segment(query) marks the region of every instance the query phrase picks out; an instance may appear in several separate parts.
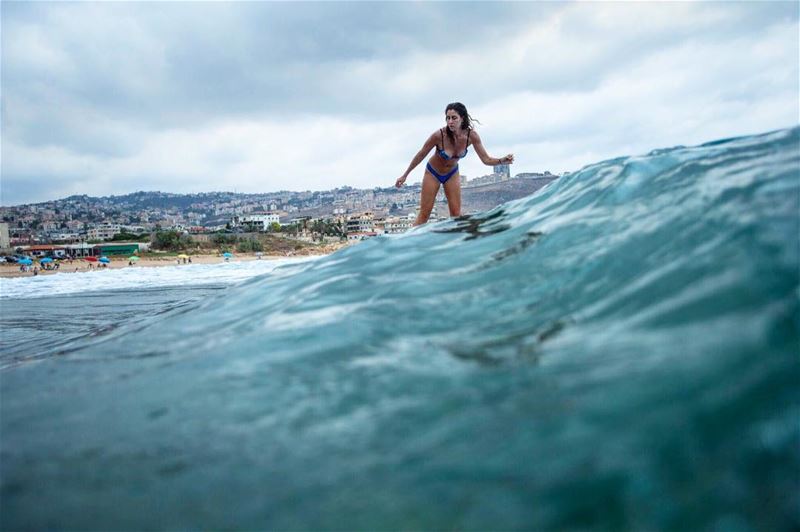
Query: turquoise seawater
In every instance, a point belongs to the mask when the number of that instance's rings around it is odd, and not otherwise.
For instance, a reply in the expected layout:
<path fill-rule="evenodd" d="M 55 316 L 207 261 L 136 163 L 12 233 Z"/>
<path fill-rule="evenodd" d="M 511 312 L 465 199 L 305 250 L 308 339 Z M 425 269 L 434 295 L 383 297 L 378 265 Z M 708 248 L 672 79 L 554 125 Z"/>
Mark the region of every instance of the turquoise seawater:
<path fill-rule="evenodd" d="M 800 521 L 800 128 L 770 133 L 604 161 L 558 179 L 534 195 L 477 215 L 428 225 L 402 235 L 375 238 L 315 261 L 286 264 L 241 283 L 194 293 L 192 287 L 164 289 L 163 312 L 120 314 L 109 332 L 81 336 L 81 320 L 67 348 L 38 333 L 45 350 L 36 358 L 7 365 L 1 373 L 0 525 L 5 529 L 576 529 L 797 530 Z M 36 300 L 12 299 L 2 306 L 6 323 L 11 313 Z M 12 351 L 27 341 L 12 327 L 3 340 Z M 106 300 L 136 298 L 136 291 L 103 292 Z M 149 291 L 152 308 L 160 309 L 158 292 Z M 67 302 L 75 315 L 94 312 Z"/>

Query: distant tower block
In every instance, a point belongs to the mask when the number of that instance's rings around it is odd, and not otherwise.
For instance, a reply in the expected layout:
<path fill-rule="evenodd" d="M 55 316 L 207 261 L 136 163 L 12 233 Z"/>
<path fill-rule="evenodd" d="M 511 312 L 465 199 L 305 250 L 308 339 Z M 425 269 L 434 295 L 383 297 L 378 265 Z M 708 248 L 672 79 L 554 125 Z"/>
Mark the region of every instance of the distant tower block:
<path fill-rule="evenodd" d="M 510 164 L 501 164 L 493 167 L 493 172 L 499 176 L 500 176 L 500 180 L 506 180 L 510 179 Z"/>

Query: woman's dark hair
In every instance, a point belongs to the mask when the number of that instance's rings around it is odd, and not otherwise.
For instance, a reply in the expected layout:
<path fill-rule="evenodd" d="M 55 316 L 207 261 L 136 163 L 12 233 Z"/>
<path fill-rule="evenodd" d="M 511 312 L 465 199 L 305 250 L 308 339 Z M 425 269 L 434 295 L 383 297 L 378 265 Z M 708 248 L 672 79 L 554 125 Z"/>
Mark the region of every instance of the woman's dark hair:
<path fill-rule="evenodd" d="M 464 104 L 457 102 L 446 105 L 445 113 L 450 110 L 457 112 L 462 119 L 461 129 L 464 130 L 474 129 L 473 122 L 480 123 L 480 122 L 470 116 Z M 455 136 L 449 128 L 446 129 L 449 138 L 454 144 L 455 140 Z"/>

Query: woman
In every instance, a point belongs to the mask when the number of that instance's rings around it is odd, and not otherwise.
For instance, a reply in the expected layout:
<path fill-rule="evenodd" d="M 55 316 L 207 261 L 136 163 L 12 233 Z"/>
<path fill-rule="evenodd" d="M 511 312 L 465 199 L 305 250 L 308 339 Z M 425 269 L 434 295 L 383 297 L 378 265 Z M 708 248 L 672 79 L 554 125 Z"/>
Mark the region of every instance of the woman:
<path fill-rule="evenodd" d="M 458 170 L 458 160 L 466 156 L 469 146 L 473 145 L 477 154 L 483 163 L 490 166 L 514 163 L 513 153 L 500 158 L 494 158 L 488 155 L 477 132 L 473 129 L 472 120 L 464 104 L 456 102 L 447 105 L 445 113 L 446 127 L 433 132 L 418 153 L 414 157 L 405 173 L 396 182 L 396 187 L 400 188 L 405 182 L 409 174 L 427 155 L 436 146 L 436 151 L 427 163 L 422 185 L 419 213 L 414 225 L 421 225 L 428 221 L 439 187 L 443 185 L 448 204 L 451 217 L 461 216 L 461 200 L 460 177 Z"/>

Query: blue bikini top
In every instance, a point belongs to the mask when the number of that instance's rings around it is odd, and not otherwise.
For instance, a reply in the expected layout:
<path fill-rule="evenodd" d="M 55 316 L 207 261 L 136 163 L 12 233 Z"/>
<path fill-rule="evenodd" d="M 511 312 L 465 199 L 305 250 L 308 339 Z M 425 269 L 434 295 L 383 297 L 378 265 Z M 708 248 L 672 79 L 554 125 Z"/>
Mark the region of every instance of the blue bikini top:
<path fill-rule="evenodd" d="M 457 159 L 463 158 L 467 155 L 469 142 L 469 136 L 471 132 L 471 128 L 468 132 L 467 141 L 467 146 L 462 154 L 458 155 L 452 157 L 448 155 L 444 149 L 444 144 L 443 129 L 439 129 L 442 137 L 442 149 L 439 149 L 438 152 L 439 156 L 445 160 L 449 160 L 454 158 Z"/>

